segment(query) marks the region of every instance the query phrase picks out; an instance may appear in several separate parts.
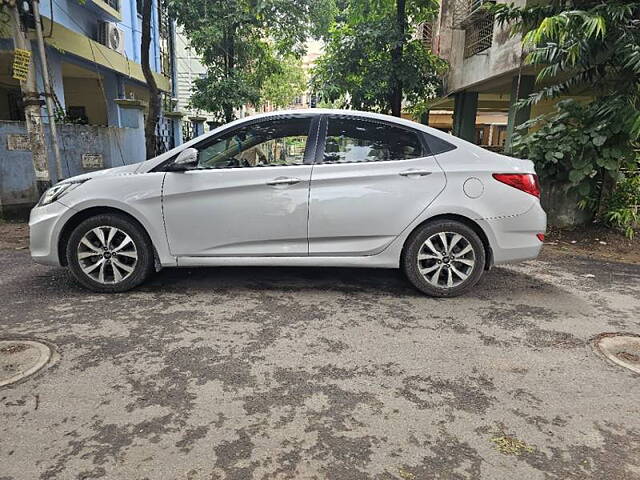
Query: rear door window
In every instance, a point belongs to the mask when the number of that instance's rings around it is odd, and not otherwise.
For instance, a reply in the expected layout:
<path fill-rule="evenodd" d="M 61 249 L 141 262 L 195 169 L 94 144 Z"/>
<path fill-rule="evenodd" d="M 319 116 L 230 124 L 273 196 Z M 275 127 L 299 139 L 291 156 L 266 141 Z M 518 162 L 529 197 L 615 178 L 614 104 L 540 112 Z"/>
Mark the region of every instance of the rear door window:
<path fill-rule="evenodd" d="M 327 132 L 324 148 L 323 163 L 351 163 L 405 160 L 424 157 L 425 153 L 420 139 L 417 133 L 405 128 L 393 126 L 384 123 L 350 118 L 334 117 L 329 117 Z"/>

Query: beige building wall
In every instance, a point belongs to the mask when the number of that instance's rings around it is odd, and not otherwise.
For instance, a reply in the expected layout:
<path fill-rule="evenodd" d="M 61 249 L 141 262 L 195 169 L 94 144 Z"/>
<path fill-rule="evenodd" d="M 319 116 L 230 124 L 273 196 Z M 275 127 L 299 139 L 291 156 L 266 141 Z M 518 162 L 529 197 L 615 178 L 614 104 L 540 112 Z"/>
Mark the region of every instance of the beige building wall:
<path fill-rule="evenodd" d="M 434 46 L 435 53 L 447 60 L 450 66 L 445 85 L 446 95 L 478 86 L 485 90 L 498 90 L 502 87 L 509 89 L 511 82 L 511 74 L 520 69 L 520 61 L 522 54 L 521 35 L 511 35 L 508 27 L 500 27 L 494 23 L 490 47 L 475 54 L 465 58 L 465 38 L 472 35 L 474 28 L 478 27 L 480 23 L 473 21 L 474 16 L 468 16 L 468 7 L 481 4 L 480 0 L 442 0 L 440 8 L 440 14 L 434 26 L 435 37 Z M 517 5 L 524 5 L 526 0 L 498 0 L 498 3 L 513 3 Z M 476 13 L 475 18 L 481 18 Z M 463 8 L 466 3 L 467 11 Z M 491 84 L 486 84 L 491 79 Z"/>
<path fill-rule="evenodd" d="M 88 123 L 92 125 L 108 125 L 107 112 L 105 101 L 98 79 L 94 78 L 70 77 L 64 77 L 64 102 L 67 110 L 73 107 L 84 107 Z"/>

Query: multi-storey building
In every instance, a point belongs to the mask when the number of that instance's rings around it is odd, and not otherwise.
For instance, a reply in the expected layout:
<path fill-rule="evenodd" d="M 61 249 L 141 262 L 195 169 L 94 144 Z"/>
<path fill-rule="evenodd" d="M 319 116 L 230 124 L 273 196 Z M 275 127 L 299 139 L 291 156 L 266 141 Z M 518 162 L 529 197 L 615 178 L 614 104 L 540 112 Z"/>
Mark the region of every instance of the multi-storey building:
<path fill-rule="evenodd" d="M 54 0 L 40 3 L 44 42 L 57 119 L 64 177 L 94 169 L 110 167 L 145 160 L 144 122 L 149 96 L 141 66 L 141 22 L 142 0 Z M 0 30 L 0 204 L 3 210 L 11 210 L 12 206 L 29 206 L 38 198 L 32 187 L 33 175 L 28 142 L 18 140 L 25 134 L 23 99 L 19 81 L 13 77 L 12 66 L 14 57 L 13 22 L 5 9 Z M 163 111 L 173 111 L 174 24 L 155 0 L 152 7 L 150 62 L 157 85 L 163 92 Z M 180 141 L 180 123 L 162 115 L 158 129 L 160 150 L 170 148 Z M 31 68 L 35 68 L 38 93 L 45 98 L 35 33 L 31 27 L 28 34 L 32 45 Z M 48 111 L 42 107 L 42 122 L 48 123 Z M 26 0 L 22 6 L 28 16 L 30 0 Z M 52 155 L 49 147 L 50 164 Z"/>
<path fill-rule="evenodd" d="M 509 26 L 499 26 L 490 12 L 483 6 L 487 3 L 495 3 L 495 0 L 441 0 L 439 17 L 429 28 L 429 40 L 435 53 L 449 62 L 449 70 L 445 80 L 445 96 L 434 105 L 434 109 L 453 109 L 452 131 L 456 135 L 479 144 L 508 147 L 515 126 L 550 109 L 551 102 L 541 102 L 530 108 L 515 109 L 514 103 L 535 91 L 535 69 L 525 63 L 521 36 L 512 34 Z M 521 6 L 526 5 L 526 0 L 496 0 L 501 3 L 509 2 Z"/>

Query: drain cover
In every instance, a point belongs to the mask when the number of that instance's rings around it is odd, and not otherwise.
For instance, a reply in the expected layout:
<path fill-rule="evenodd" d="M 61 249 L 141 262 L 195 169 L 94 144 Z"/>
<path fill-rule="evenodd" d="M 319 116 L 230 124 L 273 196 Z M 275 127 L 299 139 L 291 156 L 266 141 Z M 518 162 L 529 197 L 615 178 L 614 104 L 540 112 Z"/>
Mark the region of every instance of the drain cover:
<path fill-rule="evenodd" d="M 619 365 L 629 369 L 640 374 L 640 336 L 627 334 L 614 334 L 603 334 L 596 338 L 595 343 L 597 349 L 607 358 Z"/>
<path fill-rule="evenodd" d="M 35 373 L 43 367 L 48 362 L 51 357 L 51 351 L 50 347 L 43 343 L 29 340 L 0 340 L 0 387 L 14 383 Z"/>

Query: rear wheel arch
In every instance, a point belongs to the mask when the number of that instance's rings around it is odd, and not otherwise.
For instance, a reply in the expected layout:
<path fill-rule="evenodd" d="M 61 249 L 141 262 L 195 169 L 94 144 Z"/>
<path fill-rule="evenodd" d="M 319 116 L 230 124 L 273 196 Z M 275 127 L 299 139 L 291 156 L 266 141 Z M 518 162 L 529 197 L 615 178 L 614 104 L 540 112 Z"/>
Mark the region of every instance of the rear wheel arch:
<path fill-rule="evenodd" d="M 493 252 L 487 235 L 483 228 L 478 223 L 466 216 L 457 214 L 440 214 L 429 218 L 414 227 L 411 232 L 406 238 L 400 256 L 400 267 L 403 268 L 402 261 L 404 256 L 404 252 L 412 236 L 424 226 L 439 220 L 446 220 L 457 221 L 471 228 L 479 237 L 482 242 L 484 248 L 486 260 L 485 266 L 485 270 L 488 270 L 493 264 Z"/>
<path fill-rule="evenodd" d="M 67 261 L 66 250 L 71 234 L 76 227 L 85 220 L 98 215 L 109 214 L 119 215 L 136 224 L 146 234 L 149 244 L 153 246 L 153 252 L 156 265 L 159 265 L 159 258 L 157 250 L 149 233 L 142 223 L 137 220 L 134 216 L 127 212 L 118 208 L 117 207 L 93 207 L 82 210 L 73 215 L 65 224 L 59 237 L 57 248 L 59 263 L 64 266 L 67 266 Z"/>

